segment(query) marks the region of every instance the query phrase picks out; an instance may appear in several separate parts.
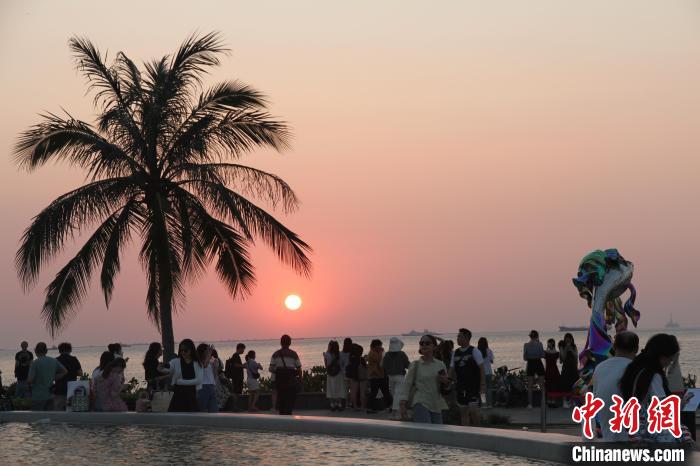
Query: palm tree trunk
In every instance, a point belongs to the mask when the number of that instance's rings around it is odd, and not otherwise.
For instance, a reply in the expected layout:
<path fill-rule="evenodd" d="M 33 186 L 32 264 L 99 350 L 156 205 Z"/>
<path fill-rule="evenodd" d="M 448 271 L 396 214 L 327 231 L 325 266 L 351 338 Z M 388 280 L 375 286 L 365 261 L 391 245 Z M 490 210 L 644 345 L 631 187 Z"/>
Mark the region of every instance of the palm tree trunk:
<path fill-rule="evenodd" d="M 166 285 L 170 284 L 169 280 L 161 280 L 159 283 L 159 296 L 160 302 L 159 306 L 160 310 L 160 326 L 162 342 L 164 354 L 164 361 L 168 361 L 176 356 L 174 348 L 174 335 L 172 317 L 172 287 Z"/>
<path fill-rule="evenodd" d="M 172 316 L 173 292 L 172 272 L 169 243 L 169 238 L 162 204 L 160 195 L 156 193 L 152 198 L 151 207 L 153 214 L 154 227 L 156 228 L 158 239 L 156 245 L 158 260 L 159 316 L 161 336 L 164 355 L 164 361 L 168 361 L 176 356 L 174 345 L 174 336 Z"/>

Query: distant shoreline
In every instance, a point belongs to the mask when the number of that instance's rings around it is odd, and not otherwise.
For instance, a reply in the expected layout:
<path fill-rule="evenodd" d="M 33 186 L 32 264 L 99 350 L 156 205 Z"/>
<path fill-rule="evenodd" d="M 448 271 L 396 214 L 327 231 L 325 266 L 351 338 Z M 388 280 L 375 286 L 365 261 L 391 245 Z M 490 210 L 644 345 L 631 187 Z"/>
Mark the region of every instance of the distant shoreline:
<path fill-rule="evenodd" d="M 279 336 L 267 338 L 237 338 L 214 340 L 194 338 L 194 340 L 215 343 L 251 342 L 270 341 L 278 340 Z M 648 332 L 664 332 L 693 331 L 700 331 L 700 327 L 680 327 L 671 329 L 663 328 L 645 328 L 636 330 Z M 492 335 L 522 333 L 526 336 L 530 329 L 517 329 L 515 330 L 494 330 L 474 331 L 475 334 L 485 334 Z M 404 338 L 415 338 L 413 337 L 407 337 L 400 334 L 370 334 L 366 335 L 347 335 L 352 338 L 390 337 L 397 336 Z M 295 337 L 291 337 L 295 340 L 308 340 L 332 338 L 339 338 L 341 337 L 324 335 L 325 336 Z M 73 345 L 74 348 L 99 348 L 106 347 L 107 343 L 102 344 Z M 119 342 L 122 344 L 132 346 L 147 346 L 151 342 Z M 539 330 L 540 333 L 566 333 L 558 330 Z M 454 331 L 434 334 L 439 336 L 452 335 L 456 336 L 456 330 Z M 15 351 L 12 349 L 0 348 L 0 351 Z M 633 327 L 631 330 L 636 331 Z"/>

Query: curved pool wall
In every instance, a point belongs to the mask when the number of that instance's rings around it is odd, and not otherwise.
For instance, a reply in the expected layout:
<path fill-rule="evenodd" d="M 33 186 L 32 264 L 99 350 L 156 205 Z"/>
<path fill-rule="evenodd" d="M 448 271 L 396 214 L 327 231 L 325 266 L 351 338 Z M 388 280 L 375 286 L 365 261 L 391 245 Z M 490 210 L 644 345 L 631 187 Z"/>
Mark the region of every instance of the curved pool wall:
<path fill-rule="evenodd" d="M 579 437 L 553 433 L 549 434 L 490 428 L 467 427 L 444 425 L 436 426 L 404 422 L 310 416 L 282 416 L 259 414 L 231 414 L 227 413 L 211 414 L 187 413 L 103 413 L 39 412 L 13 411 L 0 413 L 0 422 L 15 422 L 30 423 L 45 420 L 52 422 L 84 424 L 133 425 L 174 425 L 315 434 L 327 434 L 409 442 L 420 442 L 487 451 L 558 463 L 570 463 L 571 442 L 581 441 Z"/>

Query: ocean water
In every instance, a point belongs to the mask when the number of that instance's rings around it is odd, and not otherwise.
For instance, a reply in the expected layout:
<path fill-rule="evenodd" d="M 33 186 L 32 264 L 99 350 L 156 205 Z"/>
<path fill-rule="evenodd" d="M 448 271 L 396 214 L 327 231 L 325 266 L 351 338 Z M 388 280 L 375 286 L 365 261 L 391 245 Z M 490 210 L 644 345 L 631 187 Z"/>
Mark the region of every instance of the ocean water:
<path fill-rule="evenodd" d="M 471 343 L 475 345 L 479 337 L 486 337 L 494 354 L 494 368 L 505 365 L 510 368 L 523 367 L 522 352 L 523 345 L 528 339 L 529 330 L 520 331 L 475 333 Z M 700 374 L 700 329 L 643 329 L 637 331 L 642 347 L 652 335 L 662 332 L 677 335 L 681 349 L 680 363 L 683 374 Z M 292 348 L 299 354 L 302 364 L 306 368 L 323 364 L 323 353 L 326 349 L 330 339 L 337 339 L 341 345 L 345 335 L 331 337 L 302 339 L 293 339 Z M 129 358 L 125 374 L 127 380 L 134 376 L 141 381 L 144 377 L 144 371 L 141 364 L 148 345 L 132 345 L 123 349 L 124 356 Z M 272 353 L 279 348 L 279 340 L 241 340 L 246 346 L 246 351 L 252 349 L 257 352 L 257 359 L 265 368 L 261 375 L 267 376 L 267 369 Z M 101 353 L 106 350 L 106 343 L 104 347 L 74 347 L 73 355 L 79 359 L 85 372 L 90 373 L 98 364 Z M 3 385 L 8 385 L 14 381 L 14 355 L 18 348 L 13 350 L 0 350 L 0 367 Z M 213 342 L 223 362 L 233 354 L 237 341 Z M 418 358 L 418 342 L 420 337 L 407 337 L 399 336 L 405 344 L 404 349 L 410 359 Z M 390 336 L 351 336 L 354 342 L 358 343 L 368 350 L 370 341 L 375 338 L 381 339 L 387 349 Z M 564 332 L 540 331 L 540 339 L 544 344 L 548 338 L 553 338 L 558 341 L 563 338 Z M 586 332 L 572 332 L 579 350 L 585 345 Z M 456 340 L 456 334 L 442 334 L 441 338 Z M 51 350 L 48 356 L 58 356 L 58 351 Z"/>

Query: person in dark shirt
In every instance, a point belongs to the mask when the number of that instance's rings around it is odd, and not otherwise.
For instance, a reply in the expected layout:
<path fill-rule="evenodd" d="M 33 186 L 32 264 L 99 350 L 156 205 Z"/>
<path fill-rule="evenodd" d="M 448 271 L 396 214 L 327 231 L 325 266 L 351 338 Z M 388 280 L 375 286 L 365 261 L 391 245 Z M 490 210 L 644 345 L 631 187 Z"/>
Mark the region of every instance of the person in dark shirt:
<path fill-rule="evenodd" d="M 231 358 L 227 360 L 225 370 L 225 376 L 232 380 L 234 394 L 240 395 L 243 389 L 244 369 L 243 363 L 241 357 L 245 350 L 245 345 L 242 343 L 238 343 L 236 347 L 236 351 Z"/>
<path fill-rule="evenodd" d="M 62 377 L 54 383 L 54 410 L 61 411 L 66 409 L 67 387 L 69 381 L 76 381 L 82 374 L 81 364 L 77 358 L 71 355 L 72 347 L 71 343 L 60 343 L 58 349 L 60 354 L 56 359 L 66 368 L 67 372 L 66 376 Z"/>
<path fill-rule="evenodd" d="M 270 374 L 275 374 L 276 389 L 278 393 L 277 404 L 277 408 L 280 415 L 291 415 L 294 407 L 297 391 L 301 389 L 300 383 L 302 376 L 301 362 L 297 353 L 290 349 L 291 341 L 291 337 L 287 335 L 283 335 L 280 341 L 281 345 L 281 349 L 272 354 L 269 370 Z"/>
<path fill-rule="evenodd" d="M 27 349 L 29 344 L 24 340 L 21 344 L 21 351 L 17 352 L 15 356 L 15 366 L 14 373 L 17 380 L 16 390 L 15 392 L 17 397 L 22 398 L 29 398 L 31 393 L 27 381 L 30 367 L 34 357 L 33 353 Z"/>
<path fill-rule="evenodd" d="M 165 382 L 170 376 L 170 372 L 159 360 L 163 353 L 162 346 L 159 342 L 152 342 L 149 346 L 143 362 L 143 366 L 145 371 L 145 379 L 147 383 L 147 388 L 149 395 L 156 390 L 161 390 L 164 388 Z"/>

